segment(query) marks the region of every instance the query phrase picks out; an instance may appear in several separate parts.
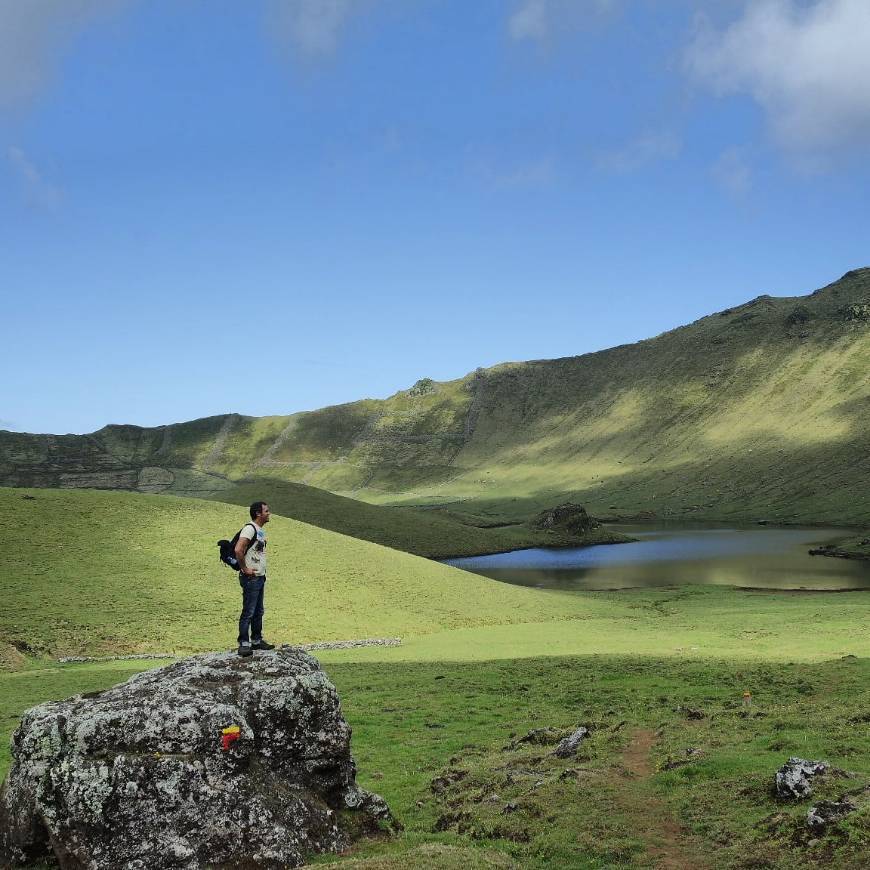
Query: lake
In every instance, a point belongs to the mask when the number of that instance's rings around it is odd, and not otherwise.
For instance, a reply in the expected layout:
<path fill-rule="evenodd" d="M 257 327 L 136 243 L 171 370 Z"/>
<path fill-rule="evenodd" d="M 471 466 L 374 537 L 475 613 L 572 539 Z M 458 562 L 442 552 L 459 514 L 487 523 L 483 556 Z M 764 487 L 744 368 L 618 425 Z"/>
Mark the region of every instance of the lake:
<path fill-rule="evenodd" d="M 561 549 L 528 549 L 493 555 L 445 560 L 448 564 L 504 582 L 527 586 L 565 590 L 600 590 L 692 584 L 710 584 L 772 589 L 841 590 L 870 589 L 870 562 L 808 555 L 808 549 L 850 536 L 854 531 L 832 528 L 721 527 L 628 525 L 608 525 L 614 530 L 639 539 L 633 543 Z"/>

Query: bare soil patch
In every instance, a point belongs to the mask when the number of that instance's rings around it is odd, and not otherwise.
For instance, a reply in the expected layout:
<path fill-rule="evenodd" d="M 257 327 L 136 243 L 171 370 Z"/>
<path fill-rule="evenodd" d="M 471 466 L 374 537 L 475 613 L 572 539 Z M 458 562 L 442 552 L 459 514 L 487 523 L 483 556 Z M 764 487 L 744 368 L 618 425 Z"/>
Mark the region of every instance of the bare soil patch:
<path fill-rule="evenodd" d="M 651 759 L 651 752 L 655 743 L 655 735 L 651 730 L 638 728 L 632 732 L 629 744 L 621 756 L 620 765 L 621 781 L 615 784 L 617 799 L 628 816 L 636 820 L 636 832 L 646 845 L 651 867 L 667 870 L 704 870 L 711 867 L 702 856 L 702 847 L 680 825 L 671 813 L 666 803 L 653 792 L 650 779 L 654 771 Z"/>

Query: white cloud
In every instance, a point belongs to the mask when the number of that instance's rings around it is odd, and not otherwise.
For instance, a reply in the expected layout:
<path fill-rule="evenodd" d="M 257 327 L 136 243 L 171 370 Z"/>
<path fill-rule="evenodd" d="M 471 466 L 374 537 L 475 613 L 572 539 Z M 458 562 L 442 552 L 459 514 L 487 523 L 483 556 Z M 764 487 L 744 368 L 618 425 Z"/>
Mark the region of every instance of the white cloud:
<path fill-rule="evenodd" d="M 60 55 L 86 25 L 96 18 L 117 10 L 126 0 L 0 0 L 0 105 L 24 101 L 33 98 L 50 78 Z"/>
<path fill-rule="evenodd" d="M 676 158 L 682 150 L 682 140 L 672 132 L 647 132 L 620 148 L 600 154 L 597 161 L 599 168 L 616 172 L 631 172 L 651 163 Z"/>
<path fill-rule="evenodd" d="M 15 171 L 22 183 L 25 197 L 30 204 L 36 207 L 49 210 L 55 210 L 61 203 L 61 192 L 59 188 L 47 181 L 37 167 L 22 149 L 13 146 L 7 149 L 7 159 Z"/>
<path fill-rule="evenodd" d="M 743 149 L 732 147 L 724 151 L 712 167 L 712 173 L 715 180 L 728 195 L 736 199 L 745 199 L 751 191 L 753 183 L 752 170 L 747 160 Z"/>
<path fill-rule="evenodd" d="M 546 38 L 548 31 L 547 0 L 525 0 L 509 18 L 508 29 L 512 38 L 518 41 L 527 39 L 540 40 Z"/>
<path fill-rule="evenodd" d="M 302 55 L 309 58 L 329 56 L 336 50 L 342 32 L 351 16 L 360 12 L 366 0 L 272 0 L 270 17 L 275 36 L 283 43 L 288 44 Z"/>
<path fill-rule="evenodd" d="M 566 27 L 573 28 L 583 24 L 587 19 L 609 12 L 616 4 L 617 0 L 521 0 L 508 19 L 508 32 L 515 41 L 529 40 L 543 42 Z"/>
<path fill-rule="evenodd" d="M 821 155 L 848 146 L 870 146 L 870 0 L 815 0 L 809 4 L 795 0 L 754 0 L 746 5 L 742 17 L 720 32 L 704 22 L 686 54 L 688 72 L 720 95 L 746 93 L 765 110 L 775 141 L 796 154 Z"/>

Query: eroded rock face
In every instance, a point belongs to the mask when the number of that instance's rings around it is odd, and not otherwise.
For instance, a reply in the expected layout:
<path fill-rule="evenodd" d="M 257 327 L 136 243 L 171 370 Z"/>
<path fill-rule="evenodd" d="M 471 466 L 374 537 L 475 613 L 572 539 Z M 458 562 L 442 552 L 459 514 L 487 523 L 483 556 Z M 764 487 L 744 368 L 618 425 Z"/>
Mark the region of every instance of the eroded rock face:
<path fill-rule="evenodd" d="M 384 800 L 357 787 L 350 749 L 351 729 L 343 718 L 337 693 L 315 659 L 299 649 L 285 648 L 243 660 L 233 654 L 206 654 L 143 673 L 107 691 L 40 705 L 27 712 L 12 739 L 13 766 L 0 794 L 0 866 L 28 862 L 53 853 L 62 868 L 116 868 L 283 867 L 300 865 L 307 854 L 343 849 L 358 835 L 376 830 L 391 818 Z M 239 738 L 222 749 L 222 728 L 239 726 Z"/>

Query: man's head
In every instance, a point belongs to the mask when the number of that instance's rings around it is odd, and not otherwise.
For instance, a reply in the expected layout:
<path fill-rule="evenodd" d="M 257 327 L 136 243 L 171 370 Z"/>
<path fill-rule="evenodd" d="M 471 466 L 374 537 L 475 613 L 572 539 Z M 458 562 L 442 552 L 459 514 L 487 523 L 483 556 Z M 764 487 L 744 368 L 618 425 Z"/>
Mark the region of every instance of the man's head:
<path fill-rule="evenodd" d="M 251 504 L 250 509 L 250 518 L 261 526 L 270 520 L 270 509 L 267 503 L 260 501 L 258 501 Z"/>

